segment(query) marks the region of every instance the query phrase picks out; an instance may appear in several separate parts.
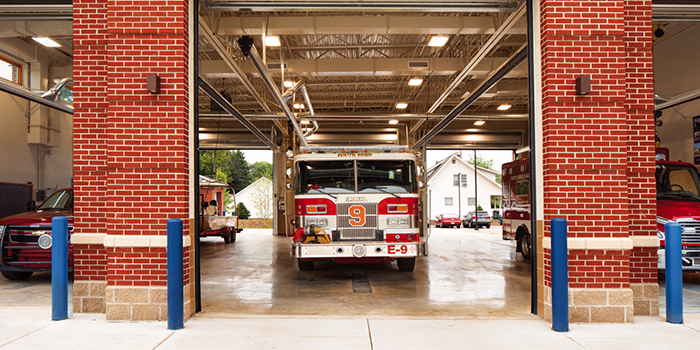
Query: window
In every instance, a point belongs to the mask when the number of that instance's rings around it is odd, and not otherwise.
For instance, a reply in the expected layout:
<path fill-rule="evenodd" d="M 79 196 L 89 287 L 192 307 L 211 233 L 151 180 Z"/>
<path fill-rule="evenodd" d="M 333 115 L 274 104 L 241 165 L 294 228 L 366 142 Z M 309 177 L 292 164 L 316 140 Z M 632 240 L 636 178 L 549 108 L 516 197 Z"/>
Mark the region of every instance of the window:
<path fill-rule="evenodd" d="M 501 208 L 502 197 L 499 195 L 500 196 L 496 196 L 492 195 L 490 200 L 491 204 L 491 208 L 492 208 L 496 209 Z"/>
<path fill-rule="evenodd" d="M 2 78 L 17 84 L 22 84 L 22 65 L 18 63 L 14 62 L 3 57 L 0 57 L 0 78 Z"/>
<path fill-rule="evenodd" d="M 453 175 L 453 186 L 459 186 L 459 176 L 460 175 L 457 174 Z"/>
<path fill-rule="evenodd" d="M 445 205 L 448 206 L 452 206 L 453 204 L 453 198 L 451 197 L 445 197 Z"/>
<path fill-rule="evenodd" d="M 463 187 L 467 187 L 467 176 L 466 174 L 462 174 L 461 177 L 461 186 Z"/>
<path fill-rule="evenodd" d="M 468 197 L 467 204 L 468 206 L 472 206 L 476 205 L 476 201 L 474 197 Z"/>

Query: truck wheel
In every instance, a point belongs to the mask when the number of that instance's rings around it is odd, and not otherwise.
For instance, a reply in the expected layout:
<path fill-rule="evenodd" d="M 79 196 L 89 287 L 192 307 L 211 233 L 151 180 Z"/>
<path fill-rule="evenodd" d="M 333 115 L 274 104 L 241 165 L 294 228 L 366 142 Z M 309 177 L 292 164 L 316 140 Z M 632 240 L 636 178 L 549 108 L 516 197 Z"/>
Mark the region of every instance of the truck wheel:
<path fill-rule="evenodd" d="M 29 278 L 33 273 L 33 272 L 10 271 L 1 271 L 2 275 L 9 280 L 25 280 Z"/>
<path fill-rule="evenodd" d="M 530 235 L 528 234 L 522 234 L 520 238 L 520 240 L 519 244 L 521 248 L 521 253 L 524 259 L 529 260 L 531 259 L 531 254 Z"/>
<path fill-rule="evenodd" d="M 488 229 L 490 229 L 491 225 L 490 224 L 485 227 Z"/>
<path fill-rule="evenodd" d="M 237 231 L 235 227 L 231 227 L 233 228 L 230 228 L 230 242 L 232 243 L 236 241 L 237 235 Z"/>
<path fill-rule="evenodd" d="M 400 271 L 403 271 L 410 272 L 414 270 L 416 258 L 412 257 L 413 258 L 401 258 L 397 259 L 397 264 Z"/>
<path fill-rule="evenodd" d="M 225 233 L 222 236 L 224 240 L 225 244 L 228 244 L 232 241 L 230 240 L 231 234 L 228 228 L 227 228 Z"/>
<path fill-rule="evenodd" d="M 312 271 L 314 267 L 314 262 L 312 261 L 306 261 L 299 259 L 298 260 L 298 264 L 299 270 L 304 271 Z"/>

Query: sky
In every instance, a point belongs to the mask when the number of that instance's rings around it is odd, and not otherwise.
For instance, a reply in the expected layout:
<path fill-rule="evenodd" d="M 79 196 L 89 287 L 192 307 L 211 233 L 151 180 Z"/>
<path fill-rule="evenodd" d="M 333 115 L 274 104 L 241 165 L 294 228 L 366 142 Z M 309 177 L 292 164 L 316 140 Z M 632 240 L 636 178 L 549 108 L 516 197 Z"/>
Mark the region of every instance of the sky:
<path fill-rule="evenodd" d="M 513 151 L 477 151 L 477 157 L 481 156 L 488 159 L 493 159 L 494 163 L 494 170 L 500 171 L 502 164 L 513 160 Z M 257 161 L 266 161 L 272 163 L 272 151 L 266 150 L 243 150 L 244 155 L 248 163 L 251 164 Z M 429 150 L 427 153 L 427 166 L 428 168 L 433 165 L 438 161 L 460 150 Z M 473 156 L 473 150 L 463 150 L 462 153 L 465 160 Z"/>

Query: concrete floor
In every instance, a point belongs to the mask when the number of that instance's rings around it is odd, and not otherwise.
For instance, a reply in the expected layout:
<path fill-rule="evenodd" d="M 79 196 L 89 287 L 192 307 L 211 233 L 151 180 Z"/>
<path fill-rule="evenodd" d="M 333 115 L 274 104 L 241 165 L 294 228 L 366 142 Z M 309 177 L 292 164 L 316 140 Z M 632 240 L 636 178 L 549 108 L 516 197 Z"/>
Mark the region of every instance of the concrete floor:
<path fill-rule="evenodd" d="M 499 226 L 490 230 L 452 229 L 433 229 L 429 242 L 429 257 L 418 258 L 414 272 L 400 272 L 394 263 L 367 265 L 336 265 L 330 262 L 317 262 L 313 271 L 299 271 L 295 260 L 289 258 L 289 240 L 285 237 L 273 237 L 270 230 L 244 230 L 233 244 L 225 245 L 221 238 L 207 238 L 201 240 L 202 268 L 202 313 L 215 315 L 226 314 L 360 316 L 475 318 L 527 316 L 530 311 L 530 263 L 519 259 L 513 259 L 514 241 L 502 241 Z M 372 293 L 354 293 L 353 281 L 368 283 Z"/>
<path fill-rule="evenodd" d="M 202 238 L 202 317 L 213 317 L 229 315 L 291 315 L 356 317 L 354 316 L 433 318 L 513 318 L 528 317 L 530 308 L 530 263 L 514 257 L 514 242 L 501 240 L 499 226 L 490 230 L 452 229 L 433 229 L 430 241 L 430 256 L 418 259 L 415 272 L 399 272 L 395 264 L 369 265 L 338 265 L 317 262 L 315 271 L 299 271 L 294 260 L 289 257 L 287 238 L 273 237 L 270 230 L 243 230 L 234 244 L 225 245 L 220 238 Z M 0 277 L 0 307 L 51 307 L 51 277 L 49 273 L 36 273 L 27 281 L 10 281 Z M 684 278 L 684 313 L 700 313 L 700 273 L 685 273 Z M 365 277 L 373 293 L 353 293 L 353 274 L 360 283 Z M 665 291 L 662 279 L 660 291 L 660 313 L 665 314 Z"/>

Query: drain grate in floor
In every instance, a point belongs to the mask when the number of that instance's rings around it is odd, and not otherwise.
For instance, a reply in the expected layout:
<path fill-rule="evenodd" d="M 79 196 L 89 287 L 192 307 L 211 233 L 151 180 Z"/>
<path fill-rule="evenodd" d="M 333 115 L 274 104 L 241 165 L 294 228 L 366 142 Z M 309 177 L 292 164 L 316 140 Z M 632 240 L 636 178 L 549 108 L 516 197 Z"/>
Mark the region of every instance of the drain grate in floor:
<path fill-rule="evenodd" d="M 363 270 L 359 269 L 352 269 L 353 291 L 355 293 L 373 293 L 368 279 L 366 274 Z"/>

